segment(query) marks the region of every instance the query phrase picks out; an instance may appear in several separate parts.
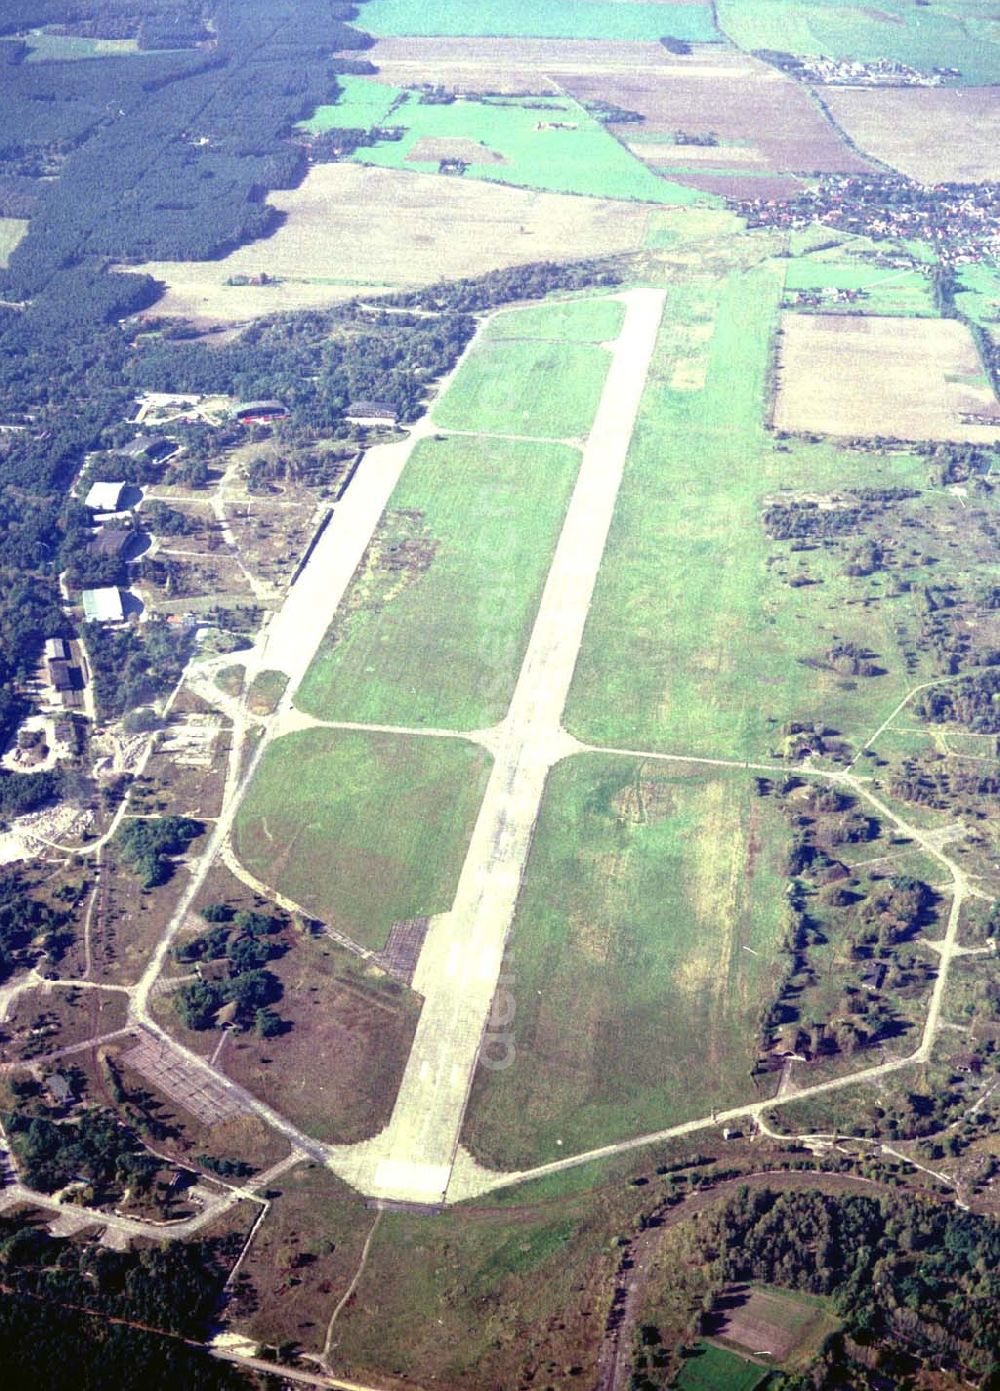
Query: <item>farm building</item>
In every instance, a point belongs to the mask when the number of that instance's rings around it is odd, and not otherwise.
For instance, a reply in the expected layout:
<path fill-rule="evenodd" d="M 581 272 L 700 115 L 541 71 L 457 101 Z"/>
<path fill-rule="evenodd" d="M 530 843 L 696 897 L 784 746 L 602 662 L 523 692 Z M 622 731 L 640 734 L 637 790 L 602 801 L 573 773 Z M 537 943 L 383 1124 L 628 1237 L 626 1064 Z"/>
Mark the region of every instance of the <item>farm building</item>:
<path fill-rule="evenodd" d="M 177 452 L 178 446 L 174 441 L 161 437 L 140 435 L 119 451 L 132 459 L 144 459 L 154 462 L 162 461 Z"/>
<path fill-rule="evenodd" d="M 68 644 L 65 639 L 59 638 L 51 638 L 46 640 L 44 652 L 46 659 L 63 660 L 67 660 L 70 654 Z"/>
<path fill-rule="evenodd" d="M 345 419 L 350 422 L 361 425 L 378 426 L 391 426 L 396 424 L 396 411 L 390 404 L 382 401 L 361 400 L 350 404 L 345 414 Z"/>
<path fill-rule="evenodd" d="M 118 622 L 124 620 L 124 613 L 121 595 L 118 587 L 107 587 L 95 589 L 83 590 L 82 599 L 85 622 Z"/>
<path fill-rule="evenodd" d="M 288 413 L 287 407 L 281 402 L 277 400 L 261 400 L 238 404 L 233 410 L 232 418 L 239 423 L 245 424 L 267 422 L 272 420 L 284 418 Z"/>
<path fill-rule="evenodd" d="M 89 509 L 100 512 L 114 512 L 118 510 L 127 486 L 126 482 L 100 482 L 92 485 L 84 501 L 84 505 Z"/>

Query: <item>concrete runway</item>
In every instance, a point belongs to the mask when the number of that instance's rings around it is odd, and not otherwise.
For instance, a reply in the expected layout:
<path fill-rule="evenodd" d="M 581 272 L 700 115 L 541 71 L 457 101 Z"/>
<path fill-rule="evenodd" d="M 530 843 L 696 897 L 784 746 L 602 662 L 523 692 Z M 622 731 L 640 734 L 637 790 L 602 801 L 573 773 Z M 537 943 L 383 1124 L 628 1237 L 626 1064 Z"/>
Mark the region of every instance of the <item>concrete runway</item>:
<path fill-rule="evenodd" d="M 662 315 L 665 293 L 641 288 L 622 294 L 627 313 L 613 356 L 509 711 L 500 725 L 481 736 L 495 760 L 451 910 L 433 919 L 417 965 L 413 986 L 425 1000 L 390 1124 L 378 1136 L 357 1146 L 331 1149 L 330 1167 L 370 1197 L 435 1205 L 447 1190 L 483 1032 L 489 1018 L 528 853 L 549 768 L 579 746 L 562 730 L 562 717 Z"/>

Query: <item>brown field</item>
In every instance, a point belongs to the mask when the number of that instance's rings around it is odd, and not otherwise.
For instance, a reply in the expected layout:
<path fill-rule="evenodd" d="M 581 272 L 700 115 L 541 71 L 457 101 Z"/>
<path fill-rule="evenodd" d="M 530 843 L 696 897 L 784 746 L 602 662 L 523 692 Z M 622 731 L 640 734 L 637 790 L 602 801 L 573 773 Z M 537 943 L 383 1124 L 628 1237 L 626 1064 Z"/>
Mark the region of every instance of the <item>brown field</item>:
<path fill-rule="evenodd" d="M 985 443 L 1000 442 L 1000 407 L 987 384 L 972 337 L 964 324 L 949 320 L 787 314 L 782 315 L 777 389 L 772 422 L 777 429 L 855 437 L 883 436 L 917 440 L 949 440 Z M 967 412 L 995 417 L 996 424 L 970 423 Z"/>
<path fill-rule="evenodd" d="M 825 88 L 822 97 L 836 120 L 856 144 L 871 155 L 920 183 L 987 181 L 1000 178 L 1000 117 L 995 88 L 885 88 L 872 90 Z"/>
<path fill-rule="evenodd" d="M 697 46 L 689 56 L 674 56 L 657 44 L 565 40 L 396 38 L 379 41 L 370 52 L 380 80 L 403 86 L 430 80 L 457 91 L 566 92 L 582 101 L 608 101 L 643 115 L 644 122 L 613 125 L 609 128 L 653 168 L 685 168 L 730 170 L 747 166 L 774 174 L 864 171 L 872 166 L 848 147 L 805 88 L 753 57 L 714 46 Z M 730 197 L 777 197 L 793 195 L 798 186 L 786 178 L 782 184 L 730 174 L 682 181 Z M 664 147 L 678 129 L 693 133 L 715 130 L 720 142 L 717 147 L 658 148 L 652 158 L 645 147 Z"/>
<path fill-rule="evenodd" d="M 710 1331 L 712 1336 L 724 1343 L 762 1358 L 766 1355 L 768 1363 L 779 1363 L 793 1370 L 805 1365 L 815 1353 L 823 1339 L 837 1328 L 837 1321 L 822 1305 L 820 1301 L 785 1292 L 744 1285 L 729 1286 L 718 1300 L 711 1316 Z"/>
<path fill-rule="evenodd" d="M 502 154 L 486 147 L 472 139 L 443 137 L 436 139 L 427 137 L 419 140 L 406 157 L 407 162 L 428 162 L 446 160 L 459 160 L 471 164 L 504 164 L 508 162 Z"/>
<path fill-rule="evenodd" d="M 132 268 L 166 282 L 170 289 L 155 307 L 155 313 L 213 321 L 236 321 L 285 310 L 321 305 L 399 285 L 418 285 L 541 260 L 565 258 L 570 247 L 574 258 L 641 250 L 656 207 L 522 189 L 431 174 L 386 170 L 345 163 L 316 165 L 298 189 L 270 194 L 271 201 L 288 215 L 286 222 L 272 237 L 244 246 L 222 260 L 189 263 L 155 262 Z M 225 281 L 234 274 L 254 275 L 264 271 L 282 283 L 264 286 L 228 286 Z"/>
<path fill-rule="evenodd" d="M 0 1034 L 0 1063 L 25 1062 L 124 1028 L 127 1021 L 126 998 L 123 994 L 91 989 L 71 989 L 44 985 L 16 997 Z"/>

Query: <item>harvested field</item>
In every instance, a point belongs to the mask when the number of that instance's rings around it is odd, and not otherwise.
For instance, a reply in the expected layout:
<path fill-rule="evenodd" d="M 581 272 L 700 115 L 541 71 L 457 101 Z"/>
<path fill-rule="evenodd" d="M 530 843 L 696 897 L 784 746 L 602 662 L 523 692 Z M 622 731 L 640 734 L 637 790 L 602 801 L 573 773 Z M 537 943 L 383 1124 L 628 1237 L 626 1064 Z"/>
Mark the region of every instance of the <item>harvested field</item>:
<path fill-rule="evenodd" d="M 438 280 L 479 275 L 489 270 L 537 261 L 626 253 L 644 247 L 654 207 L 514 188 L 489 182 L 343 163 L 315 165 L 299 189 L 273 192 L 269 199 L 287 215 L 286 223 L 269 239 L 249 244 L 219 261 L 150 263 L 131 268 L 165 282 L 169 290 L 155 307 L 158 314 L 216 321 L 237 321 L 285 310 L 318 306 L 387 287 L 433 283 Z M 263 286 L 230 286 L 225 282 L 234 275 L 258 275 L 263 271 L 280 283 Z"/>
<path fill-rule="evenodd" d="M 964 183 L 1000 179 L 1000 112 L 996 89 L 898 88 L 871 90 L 852 88 L 825 88 L 822 97 L 835 118 L 854 143 L 874 157 L 924 185 L 945 182 Z"/>
<path fill-rule="evenodd" d="M 871 168 L 867 161 L 849 148 L 803 86 L 749 55 L 724 52 L 714 55 L 711 65 L 681 64 L 657 69 L 632 69 L 561 76 L 559 82 L 580 101 L 608 101 L 641 114 L 644 122 L 613 125 L 609 128 L 653 166 L 680 169 L 687 164 L 701 170 L 713 162 L 727 169 L 747 165 L 773 172 L 859 172 Z M 672 143 L 677 131 L 692 135 L 716 134 L 717 147 Z M 643 152 L 653 146 L 652 156 Z"/>
<path fill-rule="evenodd" d="M 463 741 L 362 733 L 316 728 L 290 735 L 269 746 L 237 817 L 233 838 L 237 854 L 251 872 L 322 920 L 370 948 L 382 949 L 394 921 L 449 909 L 488 776 L 489 759 L 482 750 Z"/>
<path fill-rule="evenodd" d="M 713 1307 L 705 1332 L 725 1343 L 763 1358 L 765 1348 L 768 1365 L 781 1365 L 787 1371 L 802 1370 L 816 1352 L 823 1340 L 837 1329 L 838 1321 L 831 1313 L 827 1301 L 817 1297 L 775 1289 L 741 1284 L 727 1287 Z"/>
<path fill-rule="evenodd" d="M 886 436 L 914 440 L 950 440 L 983 443 L 1000 442 L 1000 408 L 990 387 L 968 328 L 954 320 L 835 316 L 810 316 L 784 313 L 781 325 L 778 386 L 773 415 L 774 427 L 792 432 L 813 432 L 852 437 Z M 991 416 L 996 424 L 971 423 L 970 416 Z"/>

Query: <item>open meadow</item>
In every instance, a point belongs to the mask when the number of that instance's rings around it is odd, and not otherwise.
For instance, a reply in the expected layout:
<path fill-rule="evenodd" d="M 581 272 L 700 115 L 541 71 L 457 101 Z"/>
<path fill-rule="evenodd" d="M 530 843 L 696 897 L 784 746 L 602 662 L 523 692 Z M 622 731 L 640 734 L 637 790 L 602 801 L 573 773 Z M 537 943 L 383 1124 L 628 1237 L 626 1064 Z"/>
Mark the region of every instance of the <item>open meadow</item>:
<path fill-rule="evenodd" d="M 526 1167 L 705 1114 L 710 1109 L 758 1097 L 750 1073 L 759 1051 L 759 1013 L 770 1001 L 784 963 L 778 949 L 785 926 L 783 862 L 788 830 L 773 802 L 755 797 L 753 779 L 740 771 L 707 776 L 697 767 L 606 755 L 582 755 L 559 763 L 550 775 L 512 931 L 504 974 L 517 1009 L 511 1026 L 517 1051 L 513 1065 L 495 1070 L 481 1065 L 476 1074 L 462 1139 L 481 1161 L 497 1169 Z"/>
<path fill-rule="evenodd" d="M 433 408 L 433 422 L 442 428 L 482 434 L 528 436 L 551 440 L 579 439 L 585 436 L 594 418 L 611 358 L 600 346 L 526 337 L 520 339 L 490 340 L 476 345 L 463 361 L 448 391 Z"/>
<path fill-rule="evenodd" d="M 621 299 L 610 297 L 598 298 L 588 297 L 511 310 L 496 314 L 487 321 L 483 334 L 484 341 L 493 342 L 515 339 L 551 340 L 566 343 L 606 343 L 618 337 L 624 321 L 625 307 Z"/>
<path fill-rule="evenodd" d="M 969 183 L 1000 178 L 1000 120 L 995 89 L 892 87 L 873 90 L 825 87 L 822 98 L 837 122 L 856 145 L 875 158 L 921 184 Z"/>
<path fill-rule="evenodd" d="M 681 1372 L 674 1384 L 678 1391 L 755 1391 L 769 1375 L 767 1368 L 711 1343 L 697 1342 L 683 1363 Z"/>
<path fill-rule="evenodd" d="M 273 236 L 246 245 L 219 260 L 147 263 L 130 268 L 164 282 L 168 291 L 156 304 L 156 314 L 219 321 L 238 321 L 281 311 L 320 306 L 380 289 L 427 284 L 536 261 L 620 254 L 642 250 L 657 210 L 652 204 L 632 204 L 509 187 L 501 184 L 344 163 L 315 165 L 297 189 L 271 191 L 268 200 L 286 216 Z M 259 277 L 263 272 L 270 278 L 266 285 L 232 285 L 233 277 Z"/>
<path fill-rule="evenodd" d="M 369 130 L 382 124 L 393 105 L 402 94 L 396 89 L 361 76 L 341 75 L 337 78 L 340 90 L 336 103 L 317 107 L 311 118 L 301 124 L 301 128 L 312 134 L 318 134 L 333 128 Z"/>
<path fill-rule="evenodd" d="M 656 40 L 665 35 L 698 43 L 718 39 L 710 6 L 697 0 L 630 0 L 627 4 L 612 0 L 590 0 L 582 5 L 571 0 L 548 0 L 544 7 L 530 0 L 497 0 L 487 7 L 470 0 L 367 0 L 362 18 L 365 29 L 375 35 L 476 36 L 633 40 Z"/>
<path fill-rule="evenodd" d="M 233 842 L 238 858 L 256 877 L 300 905 L 307 912 L 375 951 L 382 947 L 393 922 L 443 911 L 449 907 L 490 768 L 484 751 L 461 740 L 427 739 L 316 728 L 303 730 L 275 741 L 267 750 L 234 824 Z"/>
<path fill-rule="evenodd" d="M 781 323 L 778 381 L 773 417 L 774 427 L 791 432 L 814 432 L 856 438 L 881 436 L 909 440 L 947 440 L 986 444 L 1000 442 L 1000 410 L 968 327 L 954 319 L 909 319 L 785 313 Z"/>
<path fill-rule="evenodd" d="M 17 218 L 0 217 L 0 268 L 6 267 L 11 254 L 26 233 L 28 226 L 28 220 Z"/>
<path fill-rule="evenodd" d="M 392 114 L 391 126 L 406 130 L 402 139 L 386 139 L 357 150 L 352 158 L 359 163 L 436 173 L 442 161 L 461 161 L 466 167 L 465 178 L 627 201 L 678 204 L 698 202 L 699 193 L 654 174 L 612 137 L 599 121 L 569 96 L 533 97 L 522 101 L 513 97 L 459 100 L 449 103 L 424 103 L 414 91 Z"/>
<path fill-rule="evenodd" d="M 844 576 L 845 556 L 825 547 L 798 552 L 768 537 L 762 518 L 770 500 L 784 495 L 837 496 L 837 489 L 923 483 L 925 471 L 918 461 L 902 453 L 878 457 L 826 443 L 781 442 L 765 430 L 770 346 L 783 287 L 784 265 L 771 263 L 746 273 L 703 278 L 672 288 L 566 710 L 569 731 L 589 743 L 722 757 L 763 757 L 781 745 L 781 727 L 789 720 L 822 720 L 852 739 L 868 736 L 926 667 L 905 665 L 899 651 L 916 622 L 911 600 L 877 577 L 862 581 Z M 825 658 L 842 641 L 878 652 L 877 668 L 863 680 L 847 680 Z"/>
<path fill-rule="evenodd" d="M 297 696 L 298 707 L 320 718 L 464 729 L 482 728 L 501 718 L 510 699 L 579 464 L 579 453 L 564 446 L 458 436 L 422 442 L 411 459 L 375 536 Z"/>
<path fill-rule="evenodd" d="M 961 6 L 941 4 L 915 6 L 910 0 L 879 0 L 877 8 L 854 0 L 717 0 L 719 27 L 737 46 L 752 51 L 766 49 L 803 55 L 823 55 L 866 62 L 890 58 L 930 74 L 936 66 L 957 68 L 965 85 L 986 85 L 1000 81 L 1000 49 L 995 22 L 995 7 L 990 0 L 964 0 Z"/>

